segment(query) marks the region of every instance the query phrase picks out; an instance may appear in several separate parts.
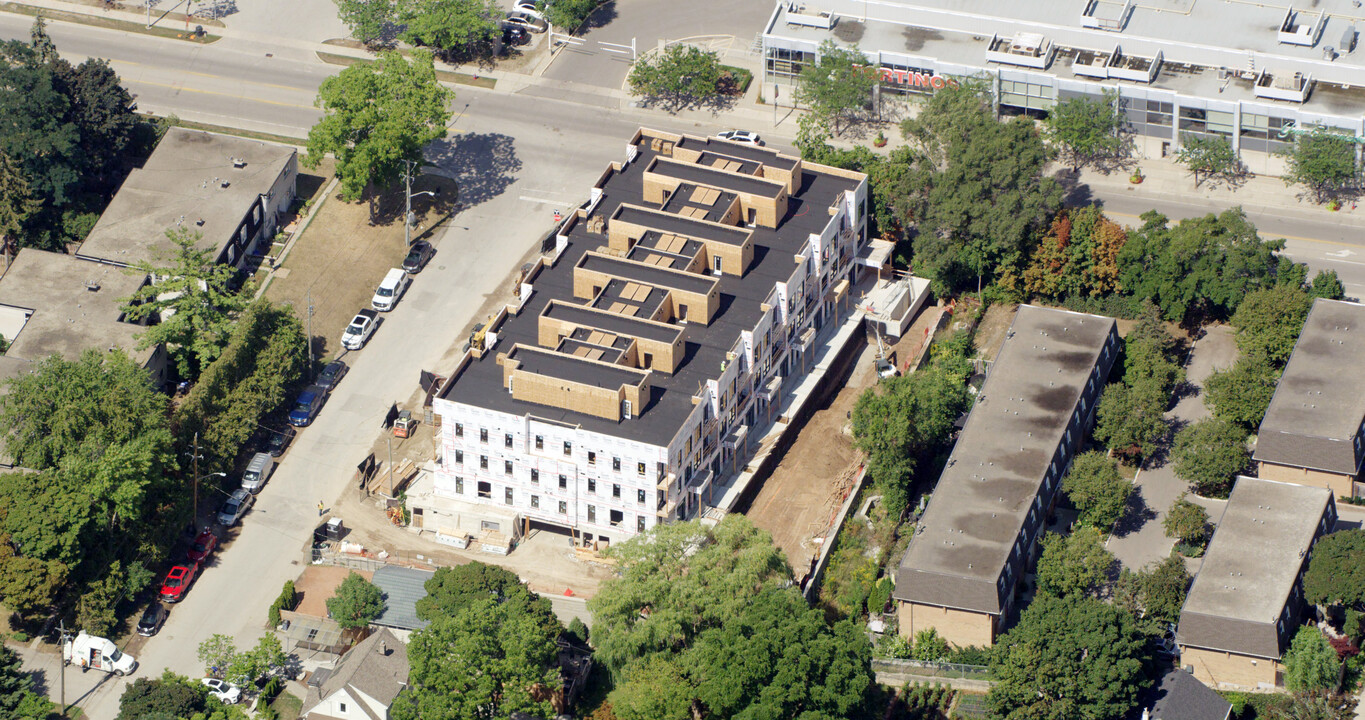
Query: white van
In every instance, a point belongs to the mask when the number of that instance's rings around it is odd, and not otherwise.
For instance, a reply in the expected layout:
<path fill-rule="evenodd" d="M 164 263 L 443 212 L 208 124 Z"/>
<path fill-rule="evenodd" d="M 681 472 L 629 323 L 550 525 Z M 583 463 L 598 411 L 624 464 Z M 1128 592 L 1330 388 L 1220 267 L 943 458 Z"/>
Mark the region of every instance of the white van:
<path fill-rule="evenodd" d="M 393 268 L 388 273 L 377 289 L 372 299 L 372 307 L 379 312 L 392 310 L 412 280 L 401 268 Z"/>
<path fill-rule="evenodd" d="M 273 470 L 275 463 L 273 458 L 268 453 L 258 452 L 252 458 L 244 472 L 241 479 L 241 487 L 253 493 L 259 492 Z"/>

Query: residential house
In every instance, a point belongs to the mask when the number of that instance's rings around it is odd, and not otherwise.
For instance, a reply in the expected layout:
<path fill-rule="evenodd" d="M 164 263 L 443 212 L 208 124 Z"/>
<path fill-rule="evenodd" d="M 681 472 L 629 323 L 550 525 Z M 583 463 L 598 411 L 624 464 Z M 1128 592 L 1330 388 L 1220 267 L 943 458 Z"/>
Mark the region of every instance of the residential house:
<path fill-rule="evenodd" d="M 302 708 L 302 717 L 308 720 L 387 720 L 394 700 L 407 685 L 409 668 L 405 645 L 386 629 L 381 628 L 345 653 L 334 670 L 316 670 L 309 682 L 309 689 Z"/>

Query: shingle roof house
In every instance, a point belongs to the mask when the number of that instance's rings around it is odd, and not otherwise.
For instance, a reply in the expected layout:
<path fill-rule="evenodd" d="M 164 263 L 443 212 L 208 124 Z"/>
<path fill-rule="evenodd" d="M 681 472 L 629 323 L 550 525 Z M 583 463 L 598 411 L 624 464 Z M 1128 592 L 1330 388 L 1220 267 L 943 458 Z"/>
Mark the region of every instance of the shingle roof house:
<path fill-rule="evenodd" d="M 382 628 L 344 654 L 336 669 L 325 675 L 321 683 L 310 687 L 301 715 L 309 720 L 388 720 L 390 706 L 407 684 L 409 669 L 405 645 L 388 630 Z"/>

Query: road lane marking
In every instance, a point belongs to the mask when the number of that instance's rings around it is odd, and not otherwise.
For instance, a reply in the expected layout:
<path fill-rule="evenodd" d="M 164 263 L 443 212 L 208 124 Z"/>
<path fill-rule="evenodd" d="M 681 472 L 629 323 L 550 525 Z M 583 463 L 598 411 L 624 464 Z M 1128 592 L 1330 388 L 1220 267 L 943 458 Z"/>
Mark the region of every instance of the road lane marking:
<path fill-rule="evenodd" d="M 307 88 L 255 81 L 201 72 L 171 68 L 161 65 L 156 65 L 126 60 L 110 60 L 110 64 L 121 64 L 138 67 L 174 72 L 180 74 L 190 75 L 236 83 L 242 83 L 292 91 L 313 92 Z"/>
<path fill-rule="evenodd" d="M 200 94 L 220 96 L 245 101 L 287 107 L 299 108 L 313 110 L 318 110 L 316 107 L 256 98 L 235 94 L 201 89 L 179 85 L 169 84 L 143 80 L 133 80 L 129 82 Z"/>
<path fill-rule="evenodd" d="M 1353 243 L 1317 238 L 1310 238 L 1306 237 L 1262 232 L 1258 230 L 1258 233 L 1277 239 L 1293 240 L 1312 243 L 1331 244 L 1346 247 L 1360 247 L 1360 243 Z M 1105 215 L 1113 217 L 1120 217 L 1131 218 L 1141 220 L 1140 216 L 1119 212 L 1104 210 Z"/>

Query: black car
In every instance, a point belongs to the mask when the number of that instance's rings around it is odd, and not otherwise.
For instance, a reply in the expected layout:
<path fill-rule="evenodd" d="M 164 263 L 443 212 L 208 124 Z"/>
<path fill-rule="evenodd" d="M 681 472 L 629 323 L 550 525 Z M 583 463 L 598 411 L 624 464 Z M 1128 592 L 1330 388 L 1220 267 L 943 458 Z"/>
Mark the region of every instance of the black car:
<path fill-rule="evenodd" d="M 428 242 L 419 240 L 411 245 L 410 250 L 402 264 L 402 268 L 406 273 L 413 274 L 420 272 L 431 258 L 434 253 L 434 249 Z"/>
<path fill-rule="evenodd" d="M 261 441 L 258 446 L 261 452 L 265 452 L 277 458 L 283 455 L 294 438 L 297 431 L 293 426 L 285 426 L 282 430 L 268 429 L 263 429 Z"/>
<path fill-rule="evenodd" d="M 160 602 L 154 602 L 149 605 L 139 621 L 136 628 L 137 634 L 147 637 L 154 636 L 159 630 L 167 619 L 169 612 Z"/>
<path fill-rule="evenodd" d="M 322 388 L 328 392 L 332 391 L 335 387 L 348 371 L 347 365 L 341 360 L 336 360 L 327 364 L 314 382 L 315 385 Z"/>

